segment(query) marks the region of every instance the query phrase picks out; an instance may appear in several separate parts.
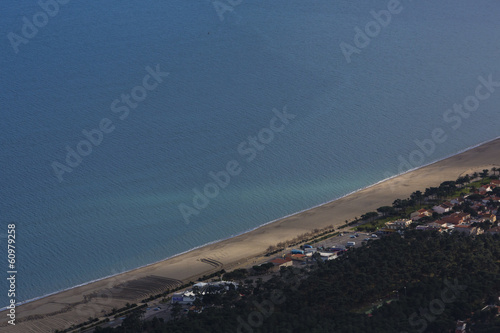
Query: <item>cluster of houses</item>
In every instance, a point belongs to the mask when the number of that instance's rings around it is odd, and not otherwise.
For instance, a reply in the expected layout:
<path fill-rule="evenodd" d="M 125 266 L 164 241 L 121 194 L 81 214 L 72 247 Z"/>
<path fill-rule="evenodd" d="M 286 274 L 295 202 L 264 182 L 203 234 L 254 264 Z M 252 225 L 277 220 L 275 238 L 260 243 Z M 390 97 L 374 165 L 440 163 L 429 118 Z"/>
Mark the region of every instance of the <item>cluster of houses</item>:
<path fill-rule="evenodd" d="M 491 180 L 490 184 L 482 185 L 473 194 L 481 195 L 468 198 L 472 195 L 455 198 L 435 206 L 430 209 L 421 209 L 412 213 L 409 219 L 400 219 L 386 223 L 380 233 L 387 233 L 400 232 L 408 228 L 415 222 L 419 223 L 416 230 L 436 230 L 440 232 L 458 232 L 470 235 L 476 235 L 486 232 L 494 234 L 500 234 L 500 227 L 497 222 L 497 215 L 500 219 L 500 206 L 493 203 L 500 203 L 500 197 L 490 193 L 495 188 L 500 186 L 500 180 Z M 323 261 L 336 259 L 345 252 L 347 248 L 314 248 L 310 245 L 305 245 L 300 249 L 295 249 L 283 256 L 268 261 L 268 265 L 272 264 L 271 270 L 278 271 L 283 267 L 305 264 L 312 259 L 313 254 L 317 253 Z M 171 303 L 192 304 L 200 296 L 210 293 L 217 293 L 224 292 L 232 288 L 238 288 L 237 283 L 225 281 L 202 283 L 195 284 L 193 288 L 173 295 Z M 486 231 L 476 225 L 489 221 L 493 226 Z M 461 211 L 454 208 L 463 204 L 468 202 L 468 212 Z M 347 246 L 355 244 L 353 242 L 348 242 Z M 472 215 L 470 209 L 474 210 Z"/>
<path fill-rule="evenodd" d="M 430 209 L 421 209 L 412 213 L 409 219 L 401 219 L 391 222 L 387 222 L 383 231 L 388 232 L 400 231 L 406 229 L 414 222 L 430 221 L 434 215 L 440 217 L 434 221 L 423 223 L 415 228 L 418 230 L 437 230 L 441 232 L 449 232 L 454 231 L 463 233 L 469 235 L 476 235 L 486 232 L 494 234 L 500 233 L 500 227 L 495 226 L 485 231 L 476 225 L 482 223 L 489 221 L 492 225 L 497 221 L 500 211 L 496 203 L 500 203 L 500 197 L 488 194 L 495 188 L 500 186 L 500 180 L 492 180 L 490 184 L 483 185 L 476 190 L 474 194 L 479 194 L 481 197 L 475 196 L 473 201 L 469 195 L 451 200 L 435 206 Z M 467 213 L 453 208 L 467 202 L 473 211 L 473 217 L 470 213 L 469 209 Z"/>
<path fill-rule="evenodd" d="M 320 258 L 325 261 L 328 260 L 332 260 L 338 258 L 346 249 L 342 247 L 337 248 L 333 248 L 323 249 L 314 248 L 310 245 L 306 245 L 301 249 L 295 249 L 290 252 L 286 254 L 281 258 L 276 258 L 268 261 L 274 265 L 274 271 L 279 271 L 281 267 L 293 266 L 294 264 L 299 265 L 304 264 L 308 262 L 312 259 L 313 254 L 318 253 Z"/>
<path fill-rule="evenodd" d="M 496 226 L 497 216 L 500 218 L 500 208 L 496 205 L 491 203 L 500 203 L 500 197 L 492 194 L 493 189 L 500 186 L 500 180 L 493 180 L 488 184 L 480 186 L 475 192 L 465 196 L 452 199 L 435 206 L 430 209 L 421 209 L 412 213 L 408 219 L 400 219 L 385 223 L 385 227 L 376 233 L 387 234 L 396 232 L 400 232 L 410 227 L 412 223 L 417 222 L 419 225 L 415 228 L 418 230 L 436 230 L 440 232 L 449 232 L 454 231 L 463 233 L 469 235 L 476 235 L 486 232 L 494 234 L 500 234 L 500 226 Z M 309 261 L 314 253 L 318 252 L 322 260 L 330 260 L 335 259 L 345 251 L 345 248 L 327 249 L 316 249 L 309 245 L 305 245 L 302 250 L 293 250 L 289 253 L 281 257 L 270 260 L 269 263 L 273 264 L 273 270 L 278 272 L 281 267 L 299 265 Z M 483 223 L 489 221 L 494 226 L 485 231 L 476 225 L 479 223 Z M 454 208 L 461 205 L 466 202 L 470 208 L 467 213 Z M 468 198 L 473 194 L 479 194 L 480 196 Z M 470 209 L 474 211 L 472 215 Z"/>

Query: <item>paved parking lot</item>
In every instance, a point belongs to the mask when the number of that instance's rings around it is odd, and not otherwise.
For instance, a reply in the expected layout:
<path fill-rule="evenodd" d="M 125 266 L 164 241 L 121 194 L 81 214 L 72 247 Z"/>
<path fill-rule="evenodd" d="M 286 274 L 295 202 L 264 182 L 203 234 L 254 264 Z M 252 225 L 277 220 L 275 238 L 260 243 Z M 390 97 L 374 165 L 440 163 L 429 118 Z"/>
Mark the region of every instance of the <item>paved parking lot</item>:
<path fill-rule="evenodd" d="M 347 231 L 342 231 L 342 236 L 336 236 L 326 240 L 313 244 L 312 243 L 313 247 L 333 248 L 338 247 L 346 247 L 347 242 L 355 242 L 355 247 L 360 247 L 365 239 L 375 240 L 380 237 L 375 238 L 371 237 L 372 233 L 359 232 Z"/>
<path fill-rule="evenodd" d="M 311 245 L 316 248 L 324 247 L 324 249 L 329 248 L 345 248 L 348 242 L 355 242 L 355 247 L 360 247 L 365 239 L 372 241 L 379 239 L 380 235 L 377 238 L 371 237 L 372 233 L 348 231 L 342 231 L 341 235 L 335 236 L 320 242 L 312 244 Z M 162 318 L 166 321 L 171 320 L 171 311 L 172 305 L 169 303 L 160 303 L 160 299 L 148 302 L 149 307 L 145 310 L 144 319 L 150 320 L 154 317 Z M 105 327 L 109 326 L 114 327 L 119 326 L 124 318 L 119 318 L 100 326 Z M 269 279 L 273 276 L 268 274 L 268 275 L 248 277 L 253 279 L 258 278 Z M 185 313 L 190 306 L 184 304 L 182 307 L 181 313 Z M 303 267 L 306 263 L 294 262 L 294 266 L 299 267 Z M 281 253 L 290 252 L 288 250 Z"/>

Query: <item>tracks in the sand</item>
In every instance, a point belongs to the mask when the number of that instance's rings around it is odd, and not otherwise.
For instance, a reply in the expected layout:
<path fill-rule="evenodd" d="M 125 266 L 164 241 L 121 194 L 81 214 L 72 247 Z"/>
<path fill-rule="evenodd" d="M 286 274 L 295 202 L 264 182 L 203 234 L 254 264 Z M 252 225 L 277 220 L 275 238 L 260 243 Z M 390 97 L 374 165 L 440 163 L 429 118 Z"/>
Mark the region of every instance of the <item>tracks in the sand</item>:
<path fill-rule="evenodd" d="M 209 265 L 213 266 L 215 268 L 222 267 L 223 264 L 219 261 L 211 258 L 201 258 L 200 261 Z"/>

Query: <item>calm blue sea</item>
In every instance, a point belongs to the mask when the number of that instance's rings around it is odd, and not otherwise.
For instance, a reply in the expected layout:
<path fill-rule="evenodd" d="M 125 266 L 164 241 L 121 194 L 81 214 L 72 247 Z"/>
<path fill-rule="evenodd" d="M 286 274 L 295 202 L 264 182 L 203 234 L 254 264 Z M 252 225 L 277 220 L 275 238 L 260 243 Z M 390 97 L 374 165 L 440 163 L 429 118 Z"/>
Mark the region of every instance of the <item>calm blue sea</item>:
<path fill-rule="evenodd" d="M 1 2 L 0 11 L 0 234 L 0 271 L 7 272 L 7 224 L 16 223 L 17 301 L 24 301 L 151 263 L 207 243 L 242 233 L 277 218 L 329 201 L 408 169 L 400 159 L 411 160 L 410 167 L 423 165 L 499 136 L 500 87 L 479 90 L 484 98 L 477 106 L 470 97 L 472 111 L 461 114 L 446 111 L 475 93 L 479 75 L 500 82 L 499 32 L 500 2 L 492 0 L 402 1 L 390 17 L 381 16 L 385 27 L 373 23 L 372 11 L 386 10 L 389 2 L 380 0 L 368 2 L 303 0 L 243 1 L 238 5 L 226 7 L 221 20 L 212 1 L 74 1 L 48 9 L 51 15 L 44 15 L 40 6 L 34 1 Z M 238 161 L 238 173 L 186 222 L 178 206 L 182 204 L 193 207 L 194 192 L 212 181 L 208 173 L 223 171 L 231 160 Z M 102 142 L 58 180 L 52 164 L 66 165 L 67 148 L 76 150 L 86 131 L 98 128 L 103 119 L 115 130 L 102 136 Z M 140 88 L 149 68 L 170 73 L 150 92 Z M 428 140 L 435 129 L 447 138 L 426 155 L 414 141 Z M 294 117 L 285 125 L 273 118 L 285 108 Z M 363 31 L 368 23 L 369 41 L 359 34 L 355 45 L 356 26 Z M 340 44 L 351 46 L 351 63 L 347 62 Z M 7 294 L 1 291 L 0 307 L 8 304 Z M 115 99 L 122 109 L 117 113 L 110 108 Z M 140 102 L 123 100 L 133 92 Z M 8 290 L 6 279 L 1 278 L 0 290 Z M 251 143 L 259 132 L 262 143 Z M 146 84 L 155 85 L 153 77 Z"/>

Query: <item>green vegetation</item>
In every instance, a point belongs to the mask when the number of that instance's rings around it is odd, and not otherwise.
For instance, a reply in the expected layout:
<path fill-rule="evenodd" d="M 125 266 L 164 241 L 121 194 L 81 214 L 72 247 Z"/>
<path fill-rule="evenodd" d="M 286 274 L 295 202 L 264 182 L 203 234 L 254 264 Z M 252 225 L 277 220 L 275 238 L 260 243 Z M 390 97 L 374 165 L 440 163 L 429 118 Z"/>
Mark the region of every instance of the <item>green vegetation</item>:
<path fill-rule="evenodd" d="M 456 320 L 467 320 L 475 325 L 474 332 L 500 332 L 500 320 L 497 316 L 500 291 L 500 237 L 487 234 L 473 237 L 456 234 L 406 231 L 404 238 L 396 234 L 375 242 L 363 243 L 363 247 L 351 250 L 338 260 L 325 262 L 319 260 L 313 268 L 294 269 L 289 266 L 264 284 L 260 277 L 255 282 L 247 278 L 238 291 L 232 290 L 224 294 L 209 294 L 195 301 L 196 307 L 207 306 L 203 312 L 182 314 L 178 305 L 172 309 L 173 320 L 167 323 L 157 319 L 146 322 L 141 319 L 142 312 L 134 309 L 122 326 L 115 329 L 96 329 L 96 332 L 193 332 L 286 332 L 295 331 L 322 332 L 326 331 L 343 332 L 423 332 L 441 332 L 453 330 Z M 411 213 L 422 208 L 429 209 L 449 199 L 468 195 L 469 200 L 452 208 L 476 216 L 478 212 L 471 208 L 471 200 L 480 201 L 484 196 L 475 193 L 480 186 L 498 178 L 499 168 L 459 177 L 456 181 L 446 181 L 435 187 L 413 192 L 408 199 L 396 199 L 391 206 L 384 206 L 345 223 L 339 229 L 362 223 L 356 230 L 373 231 L 396 219 L 408 219 Z M 306 243 L 312 244 L 339 234 L 331 226 L 310 232 L 268 248 L 266 255 L 274 254 L 288 247 Z M 241 281 L 248 276 L 248 270 L 240 269 L 225 274 L 225 279 Z M 272 264 L 253 266 L 253 273 L 266 274 Z M 441 218 L 440 214 L 434 213 L 431 217 L 424 217 L 414 225 Z M 496 224 L 486 221 L 475 225 L 485 230 Z M 199 281 L 222 274 L 224 270 L 203 277 Z M 286 302 L 275 301 L 277 291 Z M 175 290 L 170 290 L 165 293 L 153 296 L 147 300 L 163 296 Z M 500 186 L 490 194 L 500 196 Z M 491 201 L 491 208 L 500 205 Z M 192 283 L 175 289 L 183 289 Z M 89 317 L 89 322 L 97 321 Z"/>
<path fill-rule="evenodd" d="M 204 281 L 214 277 L 219 276 L 225 273 L 225 270 L 223 269 L 221 270 L 208 275 L 203 275 L 200 279 L 199 277 L 198 281 Z"/>
<path fill-rule="evenodd" d="M 408 199 L 396 199 L 391 206 L 383 206 L 378 208 L 376 212 L 368 212 L 362 215 L 360 220 L 355 220 L 350 224 L 361 223 L 363 224 L 354 228 L 356 231 L 367 232 L 372 232 L 384 227 L 385 223 L 398 219 L 410 218 L 410 213 L 422 209 L 430 209 L 435 205 L 442 203 L 444 200 L 461 197 L 468 195 L 468 198 L 473 201 L 480 200 L 482 196 L 474 193 L 477 189 L 483 185 L 488 184 L 494 179 L 498 179 L 497 172 L 498 168 L 492 168 L 491 172 L 485 169 L 480 173 L 476 173 L 471 176 L 467 175 L 459 177 L 454 181 L 444 181 L 437 187 L 426 188 L 424 192 L 418 191 L 413 192 Z M 496 188 L 490 193 L 494 195 L 500 195 L 500 188 Z M 466 209 L 465 211 L 473 215 L 477 213 Z M 435 213 L 432 218 L 436 220 L 439 216 Z M 424 218 L 420 221 L 425 223 L 428 219 Z"/>
<path fill-rule="evenodd" d="M 253 266 L 252 268 L 256 275 L 257 274 L 262 274 L 267 273 L 270 268 L 274 267 L 274 264 L 272 263 L 263 263 L 265 264 L 257 265 Z"/>
<path fill-rule="evenodd" d="M 237 269 L 233 271 L 225 274 L 224 273 L 223 279 L 227 281 L 243 280 L 244 279 L 248 276 L 248 271 L 245 269 Z"/>
<path fill-rule="evenodd" d="M 153 321 L 143 322 L 138 314 L 127 321 L 127 327 L 97 330 L 94 332 L 129 332 L 133 328 L 136 333 L 145 332 L 238 332 L 277 332 L 396 332 L 446 332 L 454 329 L 456 320 L 467 320 L 481 328 L 481 332 L 492 332 L 500 328 L 500 324 L 495 307 L 482 310 L 487 305 L 497 304 L 500 293 L 500 237 L 488 235 L 469 237 L 458 234 L 441 234 L 434 232 L 408 231 L 403 238 L 398 235 L 392 235 L 353 250 L 336 260 L 324 262 L 320 261 L 310 271 L 287 268 L 266 282 L 259 281 L 255 284 L 242 285 L 238 292 L 219 295 L 215 303 L 204 302 L 207 306 L 202 313 L 189 313 L 169 322 Z"/>
<path fill-rule="evenodd" d="M 372 232 L 384 227 L 386 222 L 394 221 L 395 217 L 393 216 L 389 217 L 388 217 L 377 219 L 371 222 L 365 223 L 362 225 L 355 228 L 356 231 L 365 232 Z"/>

